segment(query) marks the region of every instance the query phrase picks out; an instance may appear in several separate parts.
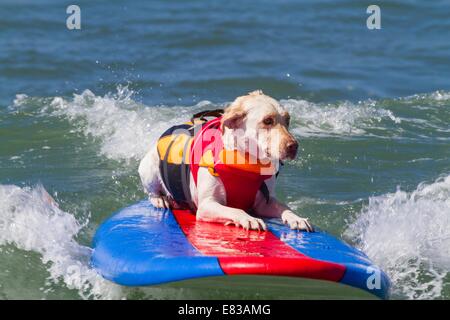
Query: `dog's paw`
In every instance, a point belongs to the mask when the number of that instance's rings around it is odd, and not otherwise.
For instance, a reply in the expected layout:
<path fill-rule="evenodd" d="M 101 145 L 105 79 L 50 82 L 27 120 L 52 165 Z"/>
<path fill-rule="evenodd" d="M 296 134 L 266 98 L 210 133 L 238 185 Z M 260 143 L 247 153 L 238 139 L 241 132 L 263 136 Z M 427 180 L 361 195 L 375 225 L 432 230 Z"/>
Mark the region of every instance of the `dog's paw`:
<path fill-rule="evenodd" d="M 166 209 L 170 208 L 170 204 L 169 199 L 165 196 L 150 196 L 149 199 L 152 205 L 156 207 L 157 208 L 162 208 Z"/>
<path fill-rule="evenodd" d="M 306 231 L 310 232 L 314 232 L 314 230 L 313 226 L 309 223 L 308 219 L 302 218 L 298 216 L 294 213 L 291 211 L 285 211 L 282 215 L 282 219 L 283 223 L 288 224 L 291 229 L 298 230 Z"/>
<path fill-rule="evenodd" d="M 237 217 L 231 221 L 226 222 L 225 225 L 229 225 L 232 224 L 236 226 L 237 227 L 241 227 L 246 230 L 255 230 L 262 231 L 260 230 L 266 231 L 267 229 L 265 222 L 261 219 L 253 217 L 247 214 L 243 215 L 241 215 Z"/>

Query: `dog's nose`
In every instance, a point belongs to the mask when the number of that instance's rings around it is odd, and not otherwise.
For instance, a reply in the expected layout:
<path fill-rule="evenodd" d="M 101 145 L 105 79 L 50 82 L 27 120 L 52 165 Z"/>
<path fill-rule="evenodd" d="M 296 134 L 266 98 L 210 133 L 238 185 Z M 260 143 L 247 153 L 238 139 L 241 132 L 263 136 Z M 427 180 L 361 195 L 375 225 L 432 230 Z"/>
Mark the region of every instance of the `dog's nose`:
<path fill-rule="evenodd" d="M 286 146 L 288 155 L 293 159 L 296 156 L 298 148 L 298 142 L 294 140 L 294 141 L 289 142 Z"/>

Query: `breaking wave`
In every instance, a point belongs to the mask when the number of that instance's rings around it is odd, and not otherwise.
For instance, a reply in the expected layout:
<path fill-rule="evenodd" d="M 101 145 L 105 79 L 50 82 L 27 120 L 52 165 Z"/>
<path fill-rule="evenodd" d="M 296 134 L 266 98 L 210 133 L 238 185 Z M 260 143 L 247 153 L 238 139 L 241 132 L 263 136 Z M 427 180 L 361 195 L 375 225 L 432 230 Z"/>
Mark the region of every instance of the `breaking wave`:
<path fill-rule="evenodd" d="M 360 248 L 389 274 L 394 285 L 394 294 L 400 297 L 405 297 L 409 299 L 426 299 L 445 298 L 444 290 L 447 278 L 450 272 L 450 176 L 445 176 L 430 184 L 422 183 L 413 192 L 406 192 L 399 189 L 394 193 L 371 197 L 368 204 L 357 217 L 348 227 L 346 234 L 358 244 Z"/>
<path fill-rule="evenodd" d="M 80 222 L 73 215 L 61 210 L 53 199 L 47 192 L 41 184 L 34 187 L 20 187 L 13 185 L 0 185 L 0 246 L 10 244 L 20 249 L 40 254 L 42 262 L 46 267 L 49 274 L 48 280 L 53 283 L 64 283 L 66 287 L 77 291 L 80 296 L 85 299 L 97 298 L 104 299 L 119 299 L 122 295 L 120 287 L 101 278 L 89 264 L 91 253 L 91 248 L 78 244 L 75 238 L 83 227 L 87 224 L 87 221 Z"/>

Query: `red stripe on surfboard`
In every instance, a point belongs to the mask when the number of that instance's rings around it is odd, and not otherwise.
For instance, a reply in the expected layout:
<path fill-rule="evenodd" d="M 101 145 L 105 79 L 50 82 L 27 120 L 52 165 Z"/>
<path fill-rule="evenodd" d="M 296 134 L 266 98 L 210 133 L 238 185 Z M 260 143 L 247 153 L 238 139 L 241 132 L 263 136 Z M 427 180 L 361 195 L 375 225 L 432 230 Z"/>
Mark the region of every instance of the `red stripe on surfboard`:
<path fill-rule="evenodd" d="M 345 271 L 345 266 L 334 263 L 313 259 L 299 252 L 282 241 L 269 231 L 264 232 L 248 231 L 231 226 L 225 226 L 221 224 L 196 221 L 195 215 L 187 210 L 173 210 L 174 215 L 183 232 L 191 244 L 204 255 L 217 257 L 223 272 L 229 275 L 238 274 L 247 274 L 260 275 L 264 274 L 303 277 L 334 281 L 338 281 L 342 278 Z"/>

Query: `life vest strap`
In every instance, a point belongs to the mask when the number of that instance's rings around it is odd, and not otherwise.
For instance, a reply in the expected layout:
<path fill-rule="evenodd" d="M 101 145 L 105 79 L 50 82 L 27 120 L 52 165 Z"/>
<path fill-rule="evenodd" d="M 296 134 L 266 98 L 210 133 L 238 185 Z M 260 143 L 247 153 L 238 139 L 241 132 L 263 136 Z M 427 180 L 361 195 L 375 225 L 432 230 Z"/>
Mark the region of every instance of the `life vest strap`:
<path fill-rule="evenodd" d="M 267 186 L 265 182 L 263 181 L 261 184 L 260 188 L 259 189 L 264 197 L 266 201 L 266 204 L 268 204 L 270 200 L 270 193 Z"/>

